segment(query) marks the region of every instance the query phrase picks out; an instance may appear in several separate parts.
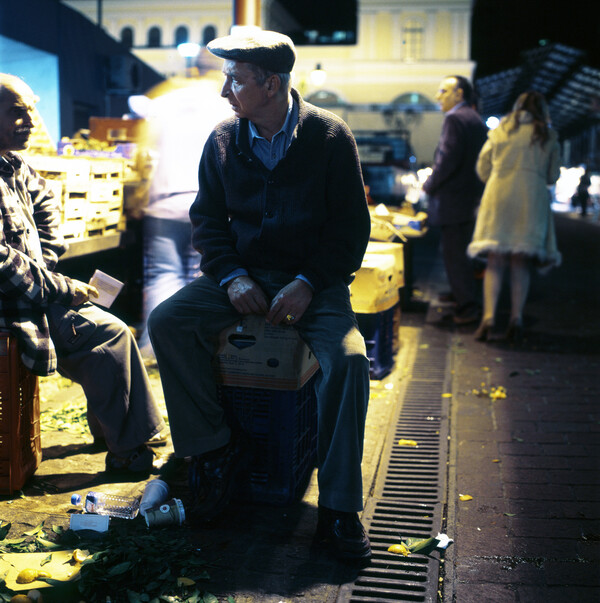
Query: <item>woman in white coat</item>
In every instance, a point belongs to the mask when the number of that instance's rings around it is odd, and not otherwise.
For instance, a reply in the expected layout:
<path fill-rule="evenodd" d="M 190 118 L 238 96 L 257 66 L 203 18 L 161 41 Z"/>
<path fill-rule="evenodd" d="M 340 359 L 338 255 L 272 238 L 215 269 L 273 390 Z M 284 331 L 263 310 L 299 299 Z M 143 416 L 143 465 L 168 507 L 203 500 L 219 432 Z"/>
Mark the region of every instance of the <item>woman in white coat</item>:
<path fill-rule="evenodd" d="M 487 259 L 484 281 L 484 306 L 481 324 L 475 333 L 475 338 L 482 341 L 489 339 L 494 328 L 495 313 L 505 267 L 510 265 L 511 313 L 507 337 L 517 342 L 522 339 L 522 315 L 529 288 L 531 265 L 544 271 L 560 264 L 561 256 L 557 249 L 548 185 L 553 184 L 559 177 L 559 148 L 556 132 L 550 128 L 547 105 L 541 92 L 529 91 L 519 96 L 510 114 L 503 118 L 499 126 L 490 132 L 478 158 L 476 169 L 479 176 L 486 184 L 478 214 L 473 238 L 466 252 L 472 257 L 483 257 Z"/>

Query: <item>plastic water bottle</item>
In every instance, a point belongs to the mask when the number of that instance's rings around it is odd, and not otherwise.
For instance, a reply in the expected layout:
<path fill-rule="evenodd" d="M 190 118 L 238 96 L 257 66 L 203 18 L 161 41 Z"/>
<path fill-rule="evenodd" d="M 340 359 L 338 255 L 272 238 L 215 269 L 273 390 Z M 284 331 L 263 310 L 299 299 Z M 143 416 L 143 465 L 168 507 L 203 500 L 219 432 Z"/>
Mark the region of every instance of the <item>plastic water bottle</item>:
<path fill-rule="evenodd" d="M 131 498 L 91 491 L 86 494 L 85 500 L 82 504 L 81 494 L 73 494 L 71 498 L 71 503 L 75 505 L 83 505 L 84 510 L 89 513 L 125 519 L 133 519 L 138 515 L 140 502 L 140 497 Z"/>

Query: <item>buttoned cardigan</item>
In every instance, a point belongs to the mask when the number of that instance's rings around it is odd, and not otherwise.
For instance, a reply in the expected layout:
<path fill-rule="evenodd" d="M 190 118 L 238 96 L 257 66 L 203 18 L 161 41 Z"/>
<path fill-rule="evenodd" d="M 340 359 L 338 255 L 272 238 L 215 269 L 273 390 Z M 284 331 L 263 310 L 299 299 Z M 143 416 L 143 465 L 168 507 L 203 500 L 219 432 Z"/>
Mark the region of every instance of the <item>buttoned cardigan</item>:
<path fill-rule="evenodd" d="M 370 233 L 370 220 L 356 143 L 347 125 L 336 115 L 305 102 L 293 89 L 292 94 L 299 107 L 298 123 L 286 156 L 271 170 L 267 169 L 249 147 L 248 120 L 233 117 L 224 121 L 214 129 L 205 146 L 199 169 L 199 192 L 190 210 L 193 231 L 192 240 L 195 247 L 202 255 L 201 270 L 219 282 L 234 270 L 260 268 L 304 275 L 318 292 L 340 279 L 350 283 L 352 273 L 360 268 Z"/>

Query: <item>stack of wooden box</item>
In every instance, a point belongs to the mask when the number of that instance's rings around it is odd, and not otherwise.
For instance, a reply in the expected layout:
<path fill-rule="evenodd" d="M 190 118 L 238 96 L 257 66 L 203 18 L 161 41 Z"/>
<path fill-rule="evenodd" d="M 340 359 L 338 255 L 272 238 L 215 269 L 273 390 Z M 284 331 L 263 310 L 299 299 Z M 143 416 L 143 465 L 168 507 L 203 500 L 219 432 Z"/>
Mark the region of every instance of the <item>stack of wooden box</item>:
<path fill-rule="evenodd" d="M 46 179 L 60 201 L 61 213 L 60 233 L 67 239 L 78 239 L 106 234 L 117 229 L 123 215 L 123 160 L 119 158 L 105 158 L 74 156 L 29 155 L 26 160 L 40 175 Z"/>

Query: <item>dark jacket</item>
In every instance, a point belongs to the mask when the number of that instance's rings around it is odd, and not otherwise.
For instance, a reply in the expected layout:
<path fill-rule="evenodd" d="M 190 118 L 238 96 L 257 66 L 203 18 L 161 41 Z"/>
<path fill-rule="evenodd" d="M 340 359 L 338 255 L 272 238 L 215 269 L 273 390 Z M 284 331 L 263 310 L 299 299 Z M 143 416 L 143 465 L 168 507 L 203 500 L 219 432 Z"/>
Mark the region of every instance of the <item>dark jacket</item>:
<path fill-rule="evenodd" d="M 483 191 L 483 184 L 476 174 L 475 166 L 478 155 L 486 139 L 487 129 L 477 112 L 465 104 L 445 116 L 439 142 L 435 154 L 432 174 L 424 184 L 423 189 L 429 196 L 429 221 L 435 225 L 455 224 L 475 219 L 475 211 Z"/>
<path fill-rule="evenodd" d="M 226 120 L 217 126 L 206 143 L 199 169 L 199 193 L 190 210 L 193 231 L 192 240 L 195 247 L 202 255 L 201 270 L 219 281 L 238 268 L 262 268 L 304 275 L 318 291 L 341 279 L 349 283 L 351 274 L 360 268 L 370 233 L 370 220 L 355 141 L 347 125 L 338 117 L 307 103 L 293 90 L 292 95 L 299 104 L 299 120 L 293 139 L 285 157 L 270 172 L 249 148 L 248 120 L 233 118 Z"/>

